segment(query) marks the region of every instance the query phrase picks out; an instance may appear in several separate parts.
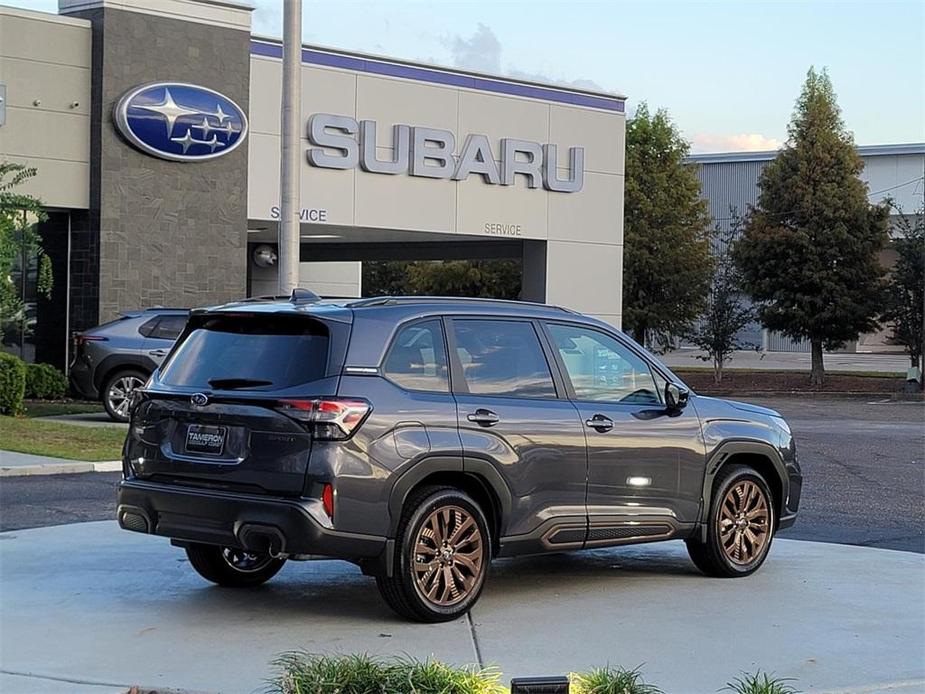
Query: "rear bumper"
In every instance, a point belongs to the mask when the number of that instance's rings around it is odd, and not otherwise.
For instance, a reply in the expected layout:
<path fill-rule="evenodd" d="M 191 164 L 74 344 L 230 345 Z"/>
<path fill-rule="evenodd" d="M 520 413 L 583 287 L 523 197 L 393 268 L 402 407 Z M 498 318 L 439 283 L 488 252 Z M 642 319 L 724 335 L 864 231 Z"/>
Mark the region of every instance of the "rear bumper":
<path fill-rule="evenodd" d="M 92 373 L 88 365 L 79 360 L 75 360 L 69 370 L 69 378 L 71 389 L 74 393 L 84 399 L 91 400 L 97 400 L 99 397 L 99 393 L 93 382 Z"/>
<path fill-rule="evenodd" d="M 193 542 L 243 548 L 252 551 L 282 553 L 290 555 L 318 555 L 365 563 L 386 562 L 389 555 L 385 548 L 390 545 L 384 537 L 338 532 L 331 527 L 320 500 L 267 498 L 262 496 L 205 490 L 132 480 L 125 480 L 120 483 L 118 498 L 118 520 L 123 529 L 166 537 L 183 542 Z"/>

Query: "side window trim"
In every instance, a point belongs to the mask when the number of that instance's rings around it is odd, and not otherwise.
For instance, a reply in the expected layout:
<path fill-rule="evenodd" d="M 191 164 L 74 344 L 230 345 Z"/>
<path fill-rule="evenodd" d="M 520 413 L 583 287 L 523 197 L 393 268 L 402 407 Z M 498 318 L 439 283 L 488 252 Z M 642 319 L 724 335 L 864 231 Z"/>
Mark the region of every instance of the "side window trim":
<path fill-rule="evenodd" d="M 568 399 L 565 383 L 561 377 L 558 364 L 546 336 L 545 331 L 538 320 L 530 317 L 498 315 L 454 314 L 444 316 L 445 336 L 449 359 L 451 392 L 457 395 L 468 395 L 470 392 L 459 356 L 454 327 L 455 321 L 491 321 L 527 323 L 532 326 L 546 363 L 556 393 L 555 397 L 529 397 L 509 395 L 484 394 L 484 397 L 512 398 L 522 400 L 564 400 Z"/>
<path fill-rule="evenodd" d="M 605 330 L 595 325 L 589 325 L 577 322 L 545 319 L 541 321 L 543 333 L 548 341 L 558 368 L 561 372 L 568 398 L 575 402 L 599 403 L 604 402 L 610 406 L 621 406 L 629 408 L 638 408 L 640 403 L 628 403 L 616 401 L 598 401 L 579 398 L 575 390 L 559 350 L 554 347 L 555 342 L 549 332 L 549 325 L 558 325 L 575 328 L 597 333 L 612 339 L 625 348 L 644 363 L 649 371 L 654 383 L 657 383 L 656 374 L 664 380 L 671 382 L 669 378 L 656 369 L 652 363 L 618 335 Z M 664 404 L 664 393 L 656 392 L 660 403 Z"/>
<path fill-rule="evenodd" d="M 402 390 L 409 392 L 442 395 L 451 395 L 453 391 L 453 371 L 450 361 L 450 353 L 448 333 L 443 317 L 439 315 L 429 315 L 412 319 L 398 324 L 393 331 L 388 345 L 383 354 L 377 369 L 381 377 Z M 428 322 L 434 322 L 438 323 L 443 339 L 444 355 L 447 365 L 447 390 L 433 390 L 413 388 L 400 384 L 387 374 L 386 364 L 392 351 L 395 347 L 399 337 L 405 329 Z"/>

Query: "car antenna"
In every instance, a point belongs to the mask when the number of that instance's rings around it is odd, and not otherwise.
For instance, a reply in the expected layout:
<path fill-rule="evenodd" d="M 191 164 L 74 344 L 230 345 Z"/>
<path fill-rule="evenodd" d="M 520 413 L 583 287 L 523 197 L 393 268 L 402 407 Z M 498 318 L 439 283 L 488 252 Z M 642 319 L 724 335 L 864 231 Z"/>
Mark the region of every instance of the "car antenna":
<path fill-rule="evenodd" d="M 296 287 L 293 290 L 289 301 L 294 304 L 303 303 L 316 303 L 321 301 L 321 297 L 306 288 Z"/>

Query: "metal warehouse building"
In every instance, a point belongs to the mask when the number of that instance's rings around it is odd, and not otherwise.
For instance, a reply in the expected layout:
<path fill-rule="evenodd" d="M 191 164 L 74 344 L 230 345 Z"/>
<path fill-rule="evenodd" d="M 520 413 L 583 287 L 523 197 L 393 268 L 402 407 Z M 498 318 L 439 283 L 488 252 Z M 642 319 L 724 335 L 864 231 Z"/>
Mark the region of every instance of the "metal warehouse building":
<path fill-rule="evenodd" d="M 730 208 L 734 208 L 740 215 L 745 214 L 749 206 L 757 204 L 759 192 L 758 182 L 763 169 L 777 155 L 776 151 L 692 155 L 688 161 L 697 164 L 704 197 L 709 203 L 709 211 L 722 232 L 730 232 Z M 868 184 L 871 203 L 879 203 L 889 198 L 908 216 L 921 210 L 925 199 L 925 143 L 859 146 L 858 151 L 864 162 L 863 180 Z M 782 335 L 768 331 L 756 323 L 741 334 L 743 340 L 772 351 L 809 351 L 809 341 L 797 343 Z M 848 351 L 878 351 L 886 349 L 900 349 L 887 344 L 887 335 L 883 332 L 861 336 L 856 343 L 848 345 Z M 888 266 L 894 261 L 893 252 L 887 248 L 882 254 L 882 262 Z"/>
<path fill-rule="evenodd" d="M 264 262 L 278 237 L 281 43 L 251 35 L 250 7 L 230 0 L 59 0 L 58 15 L 0 7 L 0 159 L 38 168 L 27 190 L 42 199 L 50 215 L 40 230 L 54 266 L 55 288 L 50 301 L 36 294 L 34 259 L 26 259 L 17 279 L 29 311 L 26 334 L 4 336 L 4 347 L 32 360 L 66 365 L 70 333 L 115 317 L 120 311 L 155 305 L 197 306 L 276 291 L 276 268 Z M 523 262 L 523 298 L 561 304 L 620 325 L 623 245 L 624 97 L 306 46 L 302 54 L 302 283 L 325 296 L 357 296 L 360 292 L 360 261 L 374 259 L 518 258 Z"/>

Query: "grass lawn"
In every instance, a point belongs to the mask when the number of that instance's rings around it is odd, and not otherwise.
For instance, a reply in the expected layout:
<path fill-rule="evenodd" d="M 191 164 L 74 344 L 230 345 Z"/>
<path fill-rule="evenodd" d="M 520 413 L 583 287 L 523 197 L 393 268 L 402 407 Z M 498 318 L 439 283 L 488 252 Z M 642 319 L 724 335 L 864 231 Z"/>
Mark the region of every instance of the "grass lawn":
<path fill-rule="evenodd" d="M 123 428 L 82 426 L 24 418 L 0 416 L 0 449 L 38 455 L 95 462 L 121 459 L 122 446 L 126 435 Z"/>
<path fill-rule="evenodd" d="M 30 418 L 61 415 L 78 414 L 86 414 L 102 412 L 104 407 L 99 403 L 84 401 L 52 401 L 26 400 L 25 405 L 26 410 L 25 416 Z"/>

